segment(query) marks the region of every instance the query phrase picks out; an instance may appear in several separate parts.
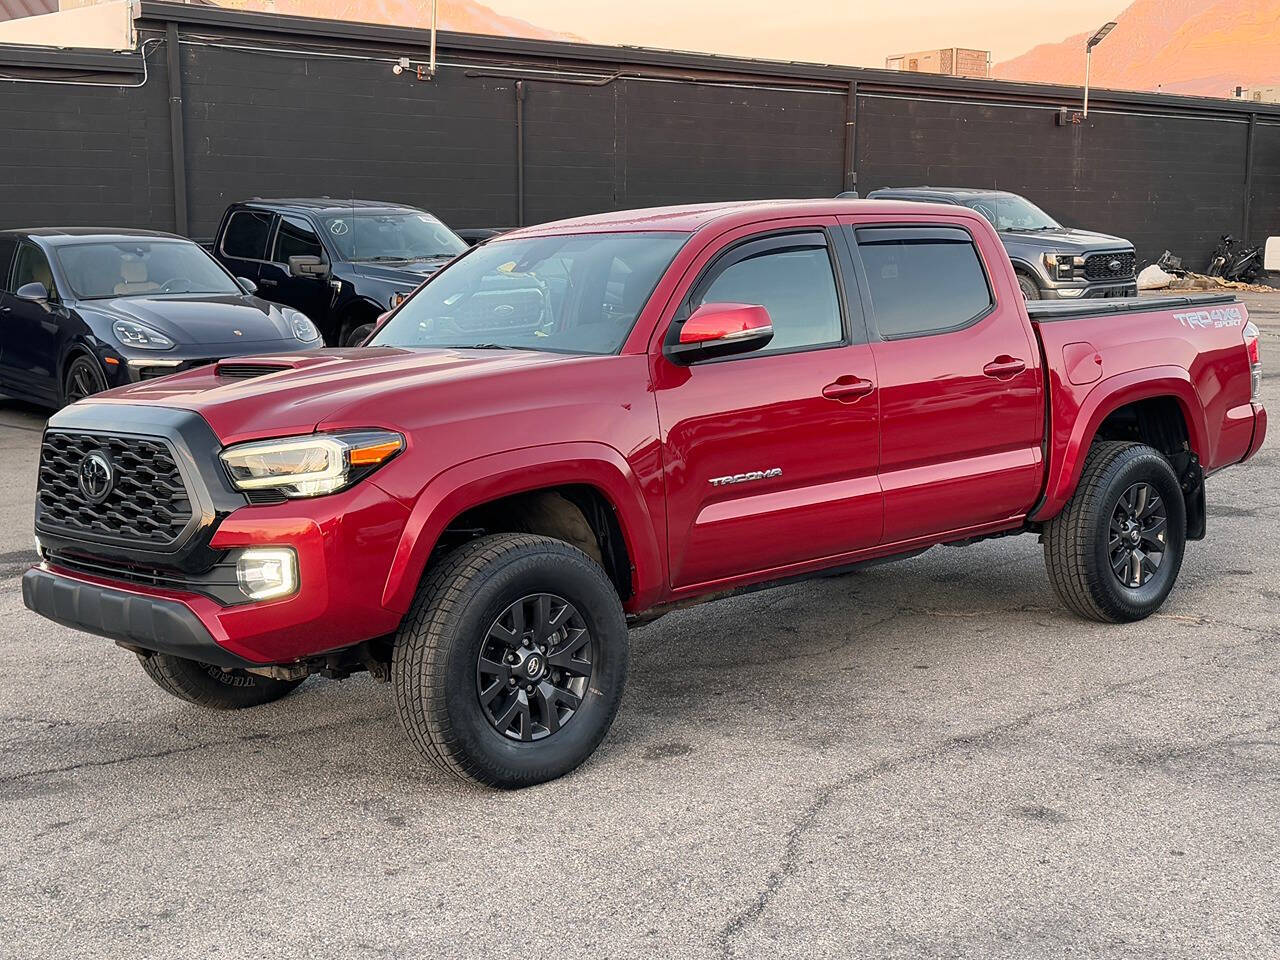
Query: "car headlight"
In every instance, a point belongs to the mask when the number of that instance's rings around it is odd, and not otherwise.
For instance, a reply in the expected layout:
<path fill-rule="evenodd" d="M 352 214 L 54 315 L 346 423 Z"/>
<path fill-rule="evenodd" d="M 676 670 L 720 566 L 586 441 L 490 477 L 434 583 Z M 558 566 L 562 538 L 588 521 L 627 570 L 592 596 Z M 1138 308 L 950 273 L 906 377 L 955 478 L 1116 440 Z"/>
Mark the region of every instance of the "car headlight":
<path fill-rule="evenodd" d="M 285 315 L 290 322 L 294 336 L 301 341 L 308 342 L 319 338 L 320 334 L 313 322 L 304 314 L 299 311 L 290 309 L 285 311 Z"/>
<path fill-rule="evenodd" d="M 1074 279 L 1074 271 L 1077 266 L 1084 267 L 1085 257 L 1059 253 L 1047 253 L 1042 256 L 1046 267 L 1053 278 L 1059 280 L 1069 280 Z"/>
<path fill-rule="evenodd" d="M 291 437 L 237 444 L 223 450 L 220 455 L 234 485 L 242 491 L 272 490 L 291 498 L 316 496 L 335 492 L 350 486 L 390 460 L 405 448 L 404 436 L 396 432 L 370 430 Z"/>
<path fill-rule="evenodd" d="M 165 350 L 170 349 L 175 345 L 173 340 L 152 328 L 141 323 L 128 320 L 118 320 L 113 323 L 112 328 L 114 334 L 121 344 L 127 347 L 146 350 Z"/>

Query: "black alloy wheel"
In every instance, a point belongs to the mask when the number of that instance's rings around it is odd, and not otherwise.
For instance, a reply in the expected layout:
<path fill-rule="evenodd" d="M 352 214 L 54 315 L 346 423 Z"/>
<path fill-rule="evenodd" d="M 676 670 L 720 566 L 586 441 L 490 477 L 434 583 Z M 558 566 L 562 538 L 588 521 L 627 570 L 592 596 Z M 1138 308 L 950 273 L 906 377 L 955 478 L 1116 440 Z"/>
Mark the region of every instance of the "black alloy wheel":
<path fill-rule="evenodd" d="M 1112 570 L 1123 586 L 1132 589 L 1142 588 L 1155 575 L 1165 554 L 1168 519 L 1164 504 L 1159 494 L 1149 483 L 1141 482 L 1129 486 L 1120 497 L 1112 512 L 1108 550 Z"/>
<path fill-rule="evenodd" d="M 64 383 L 64 403 L 71 404 L 107 389 L 106 379 L 97 362 L 83 355 L 75 358 L 68 368 Z"/>
<path fill-rule="evenodd" d="M 555 734 L 571 721 L 581 703 L 592 673 L 593 641 L 583 617 L 571 603 L 547 592 L 523 596 L 506 608 L 490 627 L 480 650 L 476 668 L 476 689 L 484 714 L 497 732 L 516 741 L 537 741 Z"/>

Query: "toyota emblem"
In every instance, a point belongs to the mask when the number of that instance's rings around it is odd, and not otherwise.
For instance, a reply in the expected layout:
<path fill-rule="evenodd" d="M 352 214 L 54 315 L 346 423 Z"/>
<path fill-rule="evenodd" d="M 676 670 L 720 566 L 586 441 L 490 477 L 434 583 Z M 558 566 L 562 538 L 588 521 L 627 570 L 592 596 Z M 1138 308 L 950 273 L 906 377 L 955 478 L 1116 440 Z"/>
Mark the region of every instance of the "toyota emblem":
<path fill-rule="evenodd" d="M 110 459 L 103 451 L 91 451 L 80 462 L 78 482 L 81 493 L 91 504 L 99 504 L 106 500 L 114 487 L 115 473 Z"/>

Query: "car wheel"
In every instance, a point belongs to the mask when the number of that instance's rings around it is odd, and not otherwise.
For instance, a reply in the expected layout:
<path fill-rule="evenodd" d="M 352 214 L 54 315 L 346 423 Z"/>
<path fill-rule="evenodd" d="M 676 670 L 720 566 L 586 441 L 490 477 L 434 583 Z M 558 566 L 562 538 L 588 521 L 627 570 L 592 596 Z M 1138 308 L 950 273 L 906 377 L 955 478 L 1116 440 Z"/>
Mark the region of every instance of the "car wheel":
<path fill-rule="evenodd" d="M 172 696 L 196 705 L 219 710 L 236 710 L 265 704 L 282 698 L 299 686 L 304 680 L 279 680 L 248 673 L 241 670 L 230 670 L 171 655 L 155 653 L 138 655 L 144 671 L 155 683 Z"/>
<path fill-rule="evenodd" d="M 1025 300 L 1032 301 L 1041 299 L 1039 287 L 1033 279 L 1022 273 L 1017 273 L 1016 275 L 1019 287 Z"/>
<path fill-rule="evenodd" d="M 106 377 L 97 361 L 84 355 L 77 355 L 66 370 L 63 386 L 63 396 L 64 404 L 70 404 L 107 389 Z"/>
<path fill-rule="evenodd" d="M 365 323 L 354 327 L 348 332 L 343 346 L 351 347 L 360 346 L 363 342 L 372 332 L 375 326 L 373 323 Z"/>
<path fill-rule="evenodd" d="M 563 776 L 583 762 L 605 737 L 618 709 L 627 673 L 628 635 L 620 598 L 601 567 L 575 547 L 551 538 L 520 533 L 481 537 L 450 554 L 428 573 L 395 641 L 392 672 L 399 718 L 414 747 L 441 769 L 464 780 L 505 788 L 529 786 Z"/>
<path fill-rule="evenodd" d="M 1092 445 L 1076 490 L 1063 511 L 1044 526 L 1044 553 L 1052 587 L 1066 606 L 1081 617 L 1104 622 L 1128 622 L 1143 619 L 1158 610 L 1175 584 L 1183 558 L 1186 539 L 1185 503 L 1178 479 L 1166 458 L 1149 445 L 1108 440 Z"/>

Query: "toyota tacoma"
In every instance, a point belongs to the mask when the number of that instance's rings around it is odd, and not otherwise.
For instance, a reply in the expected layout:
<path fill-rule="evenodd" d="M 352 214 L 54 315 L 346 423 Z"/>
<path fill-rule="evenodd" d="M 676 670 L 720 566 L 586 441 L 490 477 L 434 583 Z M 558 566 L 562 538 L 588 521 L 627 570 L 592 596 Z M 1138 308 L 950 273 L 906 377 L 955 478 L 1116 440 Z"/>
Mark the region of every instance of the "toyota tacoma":
<path fill-rule="evenodd" d="M 63 409 L 43 433 L 35 522 L 40 559 L 22 578 L 25 604 L 48 619 L 114 640 L 169 694 L 211 708 L 242 708 L 282 698 L 312 673 L 338 678 L 362 669 L 392 684 L 402 727 L 425 757 L 459 777 L 510 788 L 562 776 L 586 759 L 605 737 L 622 695 L 628 660 L 628 624 L 691 602 L 960 542 L 1027 532 L 1041 537 L 1052 588 L 1075 615 L 1118 624 L 1156 612 L 1173 588 L 1189 542 L 1206 536 L 1206 476 L 1253 456 L 1266 434 L 1257 330 L 1231 296 L 1027 305 L 995 229 L 975 210 L 899 202 L 827 200 L 717 204 L 604 214 L 517 230 L 479 245 L 450 263 L 382 320 L 366 347 L 234 360 L 110 391 Z"/>

